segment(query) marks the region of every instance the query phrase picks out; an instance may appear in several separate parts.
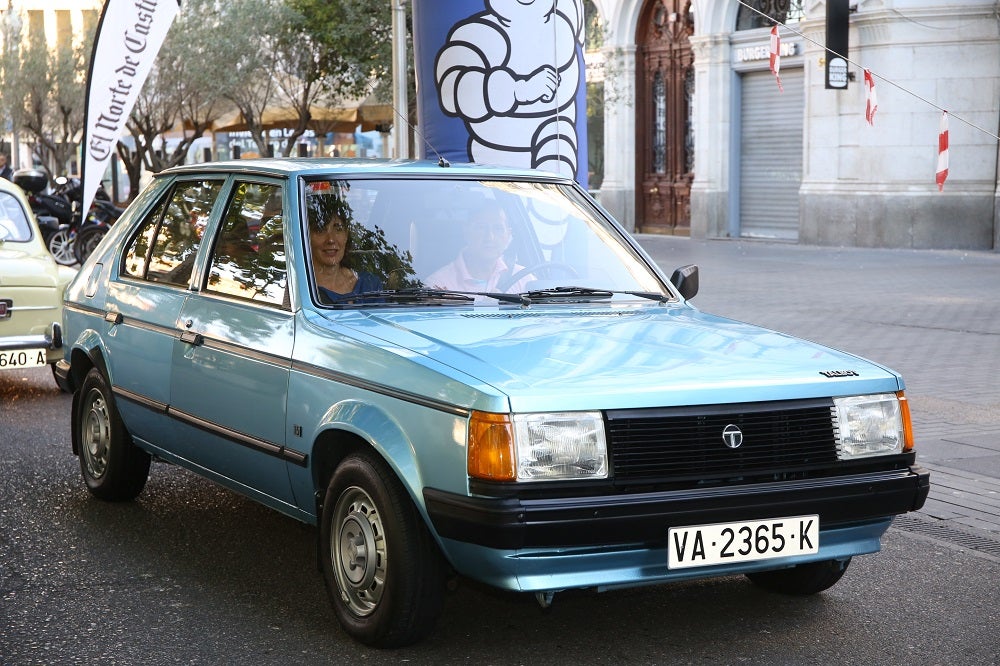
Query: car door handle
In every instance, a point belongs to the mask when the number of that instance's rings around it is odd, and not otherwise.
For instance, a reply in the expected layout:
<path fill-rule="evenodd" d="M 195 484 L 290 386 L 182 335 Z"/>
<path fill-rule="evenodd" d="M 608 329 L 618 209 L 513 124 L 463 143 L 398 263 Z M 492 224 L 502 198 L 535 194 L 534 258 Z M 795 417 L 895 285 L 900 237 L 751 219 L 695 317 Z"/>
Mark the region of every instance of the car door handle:
<path fill-rule="evenodd" d="M 112 312 L 110 311 L 105 314 L 104 318 L 106 322 L 116 325 L 121 324 L 123 320 L 123 315 L 119 312 Z"/>
<path fill-rule="evenodd" d="M 180 337 L 180 341 L 194 346 L 199 346 L 203 344 L 203 335 L 193 332 L 187 331 L 182 333 Z"/>

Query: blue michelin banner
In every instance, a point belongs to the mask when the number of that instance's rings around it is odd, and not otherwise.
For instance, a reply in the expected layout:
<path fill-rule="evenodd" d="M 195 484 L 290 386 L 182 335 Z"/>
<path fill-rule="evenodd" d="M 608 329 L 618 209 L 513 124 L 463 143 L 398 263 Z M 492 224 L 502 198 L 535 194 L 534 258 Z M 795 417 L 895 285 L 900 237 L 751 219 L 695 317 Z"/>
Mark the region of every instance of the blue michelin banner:
<path fill-rule="evenodd" d="M 549 170 L 575 178 L 582 186 L 587 187 L 586 91 L 583 52 L 584 27 L 583 0 L 413 0 L 413 29 L 419 126 L 425 142 L 419 149 L 422 157 L 444 156 L 448 161 L 485 163 Z"/>

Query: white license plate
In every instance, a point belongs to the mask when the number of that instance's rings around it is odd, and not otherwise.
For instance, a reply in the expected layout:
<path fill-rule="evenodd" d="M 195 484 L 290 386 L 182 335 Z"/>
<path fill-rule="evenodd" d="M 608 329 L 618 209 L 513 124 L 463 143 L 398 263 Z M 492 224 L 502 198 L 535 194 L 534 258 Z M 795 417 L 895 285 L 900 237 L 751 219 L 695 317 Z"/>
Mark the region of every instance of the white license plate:
<path fill-rule="evenodd" d="M 746 562 L 813 553 L 819 552 L 819 523 L 818 514 L 762 520 L 668 528 L 668 568 L 672 569 Z"/>
<path fill-rule="evenodd" d="M 43 348 L 27 349 L 7 351 L 0 351 L 0 370 L 16 369 L 25 368 L 38 367 L 46 365 L 46 350 Z"/>

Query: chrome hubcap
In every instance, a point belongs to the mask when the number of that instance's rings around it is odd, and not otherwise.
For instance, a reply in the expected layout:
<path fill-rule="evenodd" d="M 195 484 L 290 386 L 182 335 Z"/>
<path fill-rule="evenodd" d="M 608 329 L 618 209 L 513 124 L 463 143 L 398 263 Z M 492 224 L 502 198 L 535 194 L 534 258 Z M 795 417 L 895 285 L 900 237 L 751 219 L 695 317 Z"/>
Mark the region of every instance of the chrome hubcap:
<path fill-rule="evenodd" d="M 97 479 L 102 477 L 107 470 L 110 441 L 110 417 L 107 403 L 99 391 L 93 390 L 88 397 L 88 405 L 85 411 L 81 432 L 81 441 L 82 453 L 88 473 L 91 477 Z"/>
<path fill-rule="evenodd" d="M 386 567 L 386 544 L 381 518 L 377 507 L 368 494 L 358 487 L 351 487 L 344 492 L 338 501 L 334 518 L 334 528 L 331 532 L 331 563 L 335 572 L 342 599 L 354 614 L 361 616 L 369 615 L 376 609 L 384 591 Z"/>

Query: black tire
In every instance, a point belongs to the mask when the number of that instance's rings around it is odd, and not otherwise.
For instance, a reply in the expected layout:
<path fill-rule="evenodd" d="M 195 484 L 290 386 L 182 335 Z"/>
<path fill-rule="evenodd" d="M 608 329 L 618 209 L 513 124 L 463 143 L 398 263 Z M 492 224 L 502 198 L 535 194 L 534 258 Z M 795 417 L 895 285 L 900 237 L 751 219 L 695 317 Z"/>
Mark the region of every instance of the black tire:
<path fill-rule="evenodd" d="M 81 228 L 76 237 L 73 248 L 74 254 L 76 261 L 82 265 L 107 233 L 109 229 L 103 225 L 89 225 Z"/>
<path fill-rule="evenodd" d="M 750 573 L 746 575 L 754 584 L 771 591 L 789 595 L 809 595 L 821 592 L 831 587 L 839 581 L 846 571 L 852 559 L 848 558 L 844 560 L 831 560 L 804 564 L 786 569 Z"/>
<path fill-rule="evenodd" d="M 75 395 L 74 424 L 78 438 L 80 464 L 83 478 L 89 491 L 97 498 L 110 501 L 123 501 L 132 500 L 141 493 L 148 478 L 151 458 L 149 454 L 135 446 L 118 413 L 112 393 L 103 375 L 96 368 L 91 370 Z"/>
<path fill-rule="evenodd" d="M 417 642 L 433 630 L 443 608 L 446 568 L 444 559 L 415 506 L 392 471 L 373 453 L 357 453 L 349 456 L 336 468 L 326 491 L 320 526 L 322 570 L 330 599 L 342 628 L 354 639 L 369 646 L 384 648 L 399 647 Z"/>

